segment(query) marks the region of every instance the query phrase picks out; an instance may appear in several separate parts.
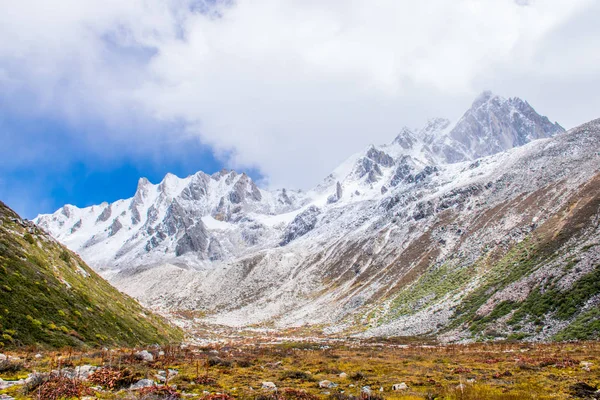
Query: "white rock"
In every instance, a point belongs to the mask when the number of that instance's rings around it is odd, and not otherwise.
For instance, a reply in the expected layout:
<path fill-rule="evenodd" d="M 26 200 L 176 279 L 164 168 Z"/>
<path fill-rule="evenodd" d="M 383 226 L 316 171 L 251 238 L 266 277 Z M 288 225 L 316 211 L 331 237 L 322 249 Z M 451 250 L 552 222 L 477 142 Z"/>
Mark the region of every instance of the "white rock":
<path fill-rule="evenodd" d="M 408 390 L 408 387 L 406 383 L 402 382 L 403 383 L 395 384 L 392 386 L 392 390 L 394 391 L 401 391 Z"/>
<path fill-rule="evenodd" d="M 146 362 L 151 362 L 154 360 L 154 356 L 149 352 L 146 350 L 142 350 L 142 351 L 135 353 L 135 357 Z"/>
<path fill-rule="evenodd" d="M 42 355 L 38 353 L 38 355 L 37 353 L 34 357 L 37 359 L 41 359 L 43 356 Z"/>
<path fill-rule="evenodd" d="M 272 382 L 262 382 L 262 387 L 263 389 L 272 390 L 276 390 L 277 388 L 277 386 Z"/>
<path fill-rule="evenodd" d="M 21 380 L 23 379 L 16 381 L 0 381 L 0 390 L 8 389 L 9 388 L 13 386 L 21 386 L 25 384 L 25 380 Z"/>
<path fill-rule="evenodd" d="M 339 374 L 339 376 L 341 379 L 345 379 L 347 378 L 347 374 L 343 372 Z"/>
<path fill-rule="evenodd" d="M 7 360 L 7 356 L 5 354 L 1 354 L 0 352 L 0 361 L 5 361 Z"/>
<path fill-rule="evenodd" d="M 90 365 L 82 365 L 84 366 L 79 366 L 75 368 L 76 377 L 83 380 L 87 380 L 89 376 L 97 370 L 97 367 Z"/>
<path fill-rule="evenodd" d="M 319 382 L 319 387 L 322 388 L 333 388 L 337 386 L 336 384 L 328 380 L 324 380 Z"/>
<path fill-rule="evenodd" d="M 130 390 L 137 390 L 142 389 L 147 387 L 151 387 L 156 385 L 154 381 L 149 379 L 142 379 L 140 380 L 134 384 L 131 385 Z"/>

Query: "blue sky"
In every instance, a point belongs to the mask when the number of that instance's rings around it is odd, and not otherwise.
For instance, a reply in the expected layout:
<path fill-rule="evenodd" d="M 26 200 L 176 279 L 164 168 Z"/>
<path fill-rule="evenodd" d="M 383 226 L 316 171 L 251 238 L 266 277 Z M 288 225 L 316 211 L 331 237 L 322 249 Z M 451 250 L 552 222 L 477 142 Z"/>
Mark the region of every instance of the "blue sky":
<path fill-rule="evenodd" d="M 201 170 L 211 174 L 223 168 L 223 162 L 216 159 L 208 146 L 202 145 L 198 137 L 179 138 L 174 142 L 169 140 L 170 135 L 181 127 L 175 126 L 154 127 L 155 133 L 152 143 L 125 143 L 120 140 L 100 144 L 76 139 L 84 137 L 105 137 L 103 130 L 108 128 L 86 120 L 85 126 L 73 126 L 66 122 L 40 116 L 8 115 L 0 110 L 0 143 L 4 144 L 0 152 L 0 198 L 21 215 L 30 219 L 41 213 L 53 212 L 65 204 L 73 204 L 81 207 L 129 197 L 135 193 L 138 179 L 143 176 L 155 183 L 159 182 L 168 171 L 182 177 Z M 140 136 L 134 132 L 126 130 L 118 133 L 124 137 Z M 261 179 L 256 171 L 248 170 L 254 179 Z"/>
<path fill-rule="evenodd" d="M 157 183 L 168 171 L 182 177 L 200 170 L 210 173 L 225 167 L 249 173 L 267 188 L 311 188 L 350 155 L 372 144 L 389 143 L 403 126 L 418 128 L 429 118 L 444 117 L 456 122 L 479 93 L 488 89 L 504 97 L 523 97 L 539 112 L 568 129 L 600 116 L 600 26 L 597 22 L 600 2 L 593 0 L 453 0 L 381 0 L 375 8 L 369 0 L 336 1 L 258 0 L 56 0 L 0 1 L 0 199 L 27 218 L 55 210 L 66 203 L 84 206 L 131 196 L 141 175 Z"/>

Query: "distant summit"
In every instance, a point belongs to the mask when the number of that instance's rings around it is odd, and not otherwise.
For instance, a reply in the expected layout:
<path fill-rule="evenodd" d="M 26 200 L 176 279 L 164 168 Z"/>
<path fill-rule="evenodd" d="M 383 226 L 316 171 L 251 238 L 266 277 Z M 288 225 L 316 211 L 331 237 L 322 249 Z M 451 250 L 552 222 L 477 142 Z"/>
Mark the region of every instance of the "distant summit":
<path fill-rule="evenodd" d="M 534 140 L 550 137 L 558 133 L 564 132 L 564 128 L 557 123 L 551 123 L 547 117 L 539 115 L 527 102 L 515 97 L 507 99 L 496 95 L 489 91 L 485 91 L 475 99 L 471 107 L 462 117 L 448 135 L 463 147 L 465 152 L 472 159 L 494 154 L 516 147 L 521 146 Z"/>

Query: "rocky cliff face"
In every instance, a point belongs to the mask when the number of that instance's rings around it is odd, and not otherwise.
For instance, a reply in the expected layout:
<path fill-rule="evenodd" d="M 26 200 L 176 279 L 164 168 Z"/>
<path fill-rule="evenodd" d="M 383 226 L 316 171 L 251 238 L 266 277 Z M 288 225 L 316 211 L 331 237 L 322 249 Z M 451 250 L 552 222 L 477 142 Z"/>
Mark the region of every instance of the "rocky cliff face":
<path fill-rule="evenodd" d="M 403 129 L 391 144 L 369 148 L 349 158 L 320 184 L 308 192 L 259 190 L 248 176 L 226 171 L 210 176 L 200 173 L 184 179 L 168 176 L 157 186 L 142 180 L 135 198 L 83 209 L 70 206 L 35 220 L 104 273 L 114 284 L 152 306 L 167 309 L 201 309 L 207 316 L 204 321 L 235 326 L 266 323 L 281 327 L 323 323 L 327 331 L 367 335 L 406 335 L 435 334 L 452 341 L 477 337 L 523 335 L 533 339 L 573 334 L 568 329 L 580 319 L 596 321 L 584 312 L 597 303 L 600 291 L 585 285 L 597 268 L 598 213 L 596 188 L 600 163 L 600 124 L 596 121 L 565 133 L 520 99 L 504 99 L 484 92 L 455 126 L 445 119 L 432 119 L 422 130 Z M 576 300 L 576 312 L 559 315 L 553 305 L 542 315 L 537 315 L 539 296 L 552 288 L 557 299 L 575 285 L 586 286 L 585 294 Z M 116 218 L 122 227 L 111 235 Z M 500 327 L 490 334 L 491 325 Z"/>

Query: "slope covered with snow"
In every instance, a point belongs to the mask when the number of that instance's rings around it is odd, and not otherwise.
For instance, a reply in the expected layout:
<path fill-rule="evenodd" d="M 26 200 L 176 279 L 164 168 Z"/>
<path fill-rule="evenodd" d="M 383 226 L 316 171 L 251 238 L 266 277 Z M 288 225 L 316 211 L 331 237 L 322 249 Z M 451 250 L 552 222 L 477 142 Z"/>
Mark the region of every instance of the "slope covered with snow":
<path fill-rule="evenodd" d="M 389 145 L 371 146 L 352 156 L 314 188 L 306 192 L 286 190 L 268 191 L 258 188 L 247 175 L 224 171 L 210 176 L 201 172 L 183 179 L 168 175 L 156 186 L 141 178 L 134 198 L 82 209 L 67 205 L 51 215 L 40 215 L 35 221 L 101 271 L 113 284 L 151 306 L 164 310 L 203 310 L 204 322 L 238 326 L 269 323 L 279 327 L 323 324 L 328 332 L 401 335 L 452 332 L 458 337 L 469 336 L 469 325 L 459 325 L 456 307 L 486 281 L 486 268 L 494 270 L 496 261 L 530 238 L 565 225 L 564 208 L 594 180 L 599 171 L 600 131 L 597 121 L 564 134 L 561 127 L 538 115 L 526 102 L 483 93 L 455 126 L 445 119 L 431 119 L 423 129 L 403 129 Z M 529 270 L 510 285 L 535 272 Z M 493 289 L 501 293 L 505 286 L 496 284 Z M 579 225 L 592 229 L 588 220 Z"/>

